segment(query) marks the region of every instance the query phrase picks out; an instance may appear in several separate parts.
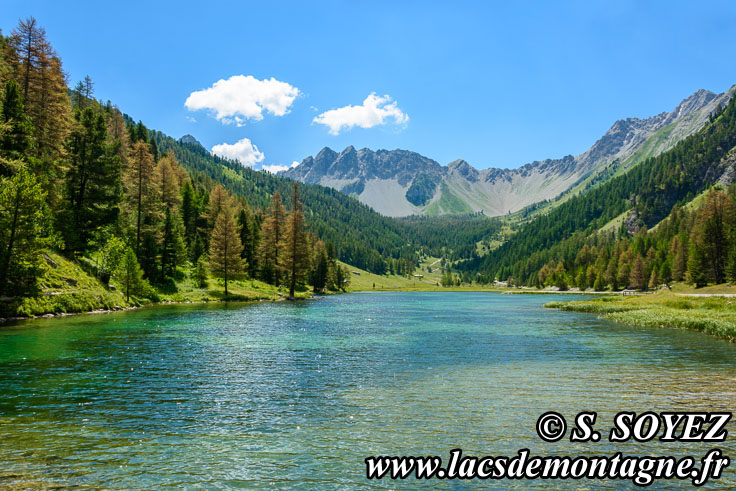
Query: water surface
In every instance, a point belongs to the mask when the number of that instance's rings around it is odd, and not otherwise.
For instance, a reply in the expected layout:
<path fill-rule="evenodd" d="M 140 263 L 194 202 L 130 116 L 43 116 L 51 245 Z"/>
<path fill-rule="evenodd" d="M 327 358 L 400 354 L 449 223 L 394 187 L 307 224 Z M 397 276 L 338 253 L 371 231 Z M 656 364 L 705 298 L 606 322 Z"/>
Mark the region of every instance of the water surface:
<path fill-rule="evenodd" d="M 545 310 L 541 306 L 557 296 L 453 292 L 343 294 L 309 302 L 219 306 L 171 306 L 120 313 L 37 320 L 0 328 L 0 486 L 50 486 L 157 487 L 161 485 L 319 487 L 398 486 L 395 482 L 366 481 L 363 459 L 370 455 L 446 455 L 455 447 L 474 455 L 511 455 L 526 447 L 534 454 L 644 454 L 703 455 L 710 446 L 697 444 L 542 442 L 534 431 L 538 415 L 552 409 L 569 418 L 583 409 L 599 411 L 598 429 L 606 431 L 617 411 L 733 410 L 736 397 L 736 346 L 695 332 L 672 329 L 643 329 L 600 320 L 593 315 Z M 406 485 L 457 487 L 490 486 L 528 488 L 530 482 L 430 482 L 400 482 Z M 627 483 L 557 483 L 561 486 L 621 487 Z M 736 487 L 735 472 L 730 468 L 717 485 Z M 733 459 L 736 449 L 732 436 L 721 446 Z"/>

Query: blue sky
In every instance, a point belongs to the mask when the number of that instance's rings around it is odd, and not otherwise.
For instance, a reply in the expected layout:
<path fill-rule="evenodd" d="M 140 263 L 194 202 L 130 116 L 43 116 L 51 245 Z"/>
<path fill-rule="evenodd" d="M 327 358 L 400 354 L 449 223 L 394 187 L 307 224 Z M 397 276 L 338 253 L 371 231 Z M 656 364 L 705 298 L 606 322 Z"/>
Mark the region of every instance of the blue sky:
<path fill-rule="evenodd" d="M 529 161 L 580 153 L 594 143 L 617 118 L 650 116 L 670 109 L 700 87 L 721 93 L 736 82 L 736 1 L 674 2 L 670 1 L 484 2 L 377 1 L 311 2 L 78 2 L 4 0 L 0 27 L 7 36 L 20 18 L 34 15 L 46 29 L 48 38 L 61 56 L 72 85 L 88 74 L 95 81 L 97 98 L 114 101 L 125 113 L 177 138 L 190 132 L 208 148 L 241 155 L 255 165 L 289 165 L 328 146 L 339 151 L 347 146 L 414 150 L 444 164 L 461 157 L 476 167 L 517 167 Z"/>

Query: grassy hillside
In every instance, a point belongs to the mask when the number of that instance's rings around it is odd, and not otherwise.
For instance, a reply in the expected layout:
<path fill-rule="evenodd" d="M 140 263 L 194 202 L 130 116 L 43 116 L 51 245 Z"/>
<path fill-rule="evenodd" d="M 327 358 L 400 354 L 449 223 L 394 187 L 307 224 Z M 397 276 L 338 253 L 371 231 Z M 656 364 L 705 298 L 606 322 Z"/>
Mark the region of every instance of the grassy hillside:
<path fill-rule="evenodd" d="M 561 247 L 564 241 L 574 236 L 584 237 L 597 231 L 627 210 L 634 208 L 642 222 L 650 228 L 669 214 L 674 204 L 683 204 L 714 184 L 723 172 L 723 159 L 736 144 L 736 102 L 732 101 L 714 121 L 699 132 L 678 143 L 673 149 L 638 165 L 626 173 L 613 179 L 583 195 L 574 197 L 545 215 L 539 216 L 521 228 L 509 241 L 479 260 L 468 263 L 465 267 L 469 269 L 479 269 L 504 278 L 511 276 L 527 280 L 558 252 L 550 253 L 556 247 Z"/>
<path fill-rule="evenodd" d="M 27 317 L 48 314 L 75 313 L 99 310 L 107 310 L 124 308 L 130 306 L 122 294 L 115 290 L 108 290 L 95 278 L 86 272 L 80 265 L 70 261 L 62 256 L 51 251 L 46 251 L 44 255 L 45 263 L 45 270 L 39 281 L 40 290 L 36 295 L 25 297 L 4 298 L 0 303 L 0 318 L 13 317 Z"/>
<path fill-rule="evenodd" d="M 110 287 L 106 287 L 91 273 L 92 265 L 74 262 L 48 249 L 44 253 L 45 267 L 39 281 L 40 290 L 34 295 L 22 297 L 0 297 L 0 319 L 19 317 L 31 317 L 52 314 L 67 314 L 89 312 L 103 310 L 116 310 L 155 303 L 182 302 L 213 302 L 225 300 L 223 280 L 209 276 L 206 288 L 199 288 L 192 279 L 185 277 L 176 283 L 176 289 L 172 291 L 158 289 L 150 296 L 155 300 L 132 298 L 129 303 L 121 292 L 121 287 L 113 280 Z M 284 287 L 278 287 L 253 279 L 242 279 L 229 281 L 227 301 L 240 301 L 279 300 L 286 297 L 288 290 Z M 307 288 L 301 288 L 297 293 L 297 298 L 306 298 L 312 295 Z"/>

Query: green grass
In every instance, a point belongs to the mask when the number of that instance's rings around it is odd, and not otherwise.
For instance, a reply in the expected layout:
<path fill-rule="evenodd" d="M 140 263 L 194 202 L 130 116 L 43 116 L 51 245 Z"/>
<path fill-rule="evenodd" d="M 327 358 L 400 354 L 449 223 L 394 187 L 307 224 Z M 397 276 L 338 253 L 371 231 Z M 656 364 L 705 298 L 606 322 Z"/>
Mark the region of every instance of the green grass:
<path fill-rule="evenodd" d="M 177 282 L 175 291 L 155 289 L 155 302 L 145 298 L 132 298 L 128 303 L 113 279 L 111 287 L 106 287 L 79 264 L 51 251 L 46 251 L 45 269 L 39 281 L 40 291 L 34 296 L 5 298 L 0 299 L 0 319 L 16 317 L 32 317 L 50 314 L 65 314 L 80 313 L 101 310 L 115 310 L 157 303 L 190 303 L 229 301 L 277 301 L 288 297 L 288 289 L 267 284 L 258 280 L 246 279 L 231 280 L 228 284 L 228 296 L 224 295 L 224 282 L 220 279 L 209 277 L 207 288 L 199 288 L 188 276 Z M 296 290 L 296 298 L 308 298 L 312 293 L 304 287 Z"/>
<path fill-rule="evenodd" d="M 442 182 L 441 187 L 441 195 L 439 200 L 428 205 L 424 212 L 427 216 L 438 216 L 442 214 L 462 214 L 471 213 L 472 210 L 467 203 L 466 203 L 452 192 L 449 188 L 446 183 Z"/>
<path fill-rule="evenodd" d="M 502 291 L 504 290 L 487 285 L 464 285 L 457 287 L 443 287 L 440 282 L 441 276 L 440 263 L 438 262 L 432 266 L 433 273 L 428 273 L 425 268 L 434 263 L 438 258 L 427 258 L 420 263 L 420 267 L 416 270 L 414 274 L 422 274 L 425 278 L 408 278 L 396 275 L 377 275 L 352 266 L 346 265 L 350 270 L 361 274 L 351 274 L 350 283 L 347 291 Z"/>
<path fill-rule="evenodd" d="M 609 296 L 590 300 L 566 302 L 550 302 L 545 307 L 568 311 L 589 312 L 611 320 L 646 327 L 672 327 L 696 330 L 728 340 L 732 342 L 736 341 L 736 298 L 728 297 L 687 297 L 674 292 L 667 291 L 651 295 L 631 296 Z M 711 292 L 717 294 L 718 287 L 714 287 Z M 705 293 L 700 288 L 697 293 Z"/>
<path fill-rule="evenodd" d="M 0 302 L 0 318 L 7 317 L 29 317 L 47 314 L 76 313 L 103 309 L 107 310 L 123 308 L 130 306 L 119 292 L 106 289 L 97 279 L 90 275 L 79 265 L 51 251 L 46 251 L 45 271 L 39 282 L 40 291 L 36 296 L 4 299 Z"/>

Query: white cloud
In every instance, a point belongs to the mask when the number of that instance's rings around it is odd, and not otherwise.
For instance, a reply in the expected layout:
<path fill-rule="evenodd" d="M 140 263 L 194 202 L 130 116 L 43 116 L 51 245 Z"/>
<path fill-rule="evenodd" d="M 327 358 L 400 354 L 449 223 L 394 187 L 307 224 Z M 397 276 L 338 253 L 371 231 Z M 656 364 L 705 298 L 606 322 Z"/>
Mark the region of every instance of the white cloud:
<path fill-rule="evenodd" d="M 223 143 L 212 147 L 212 153 L 221 157 L 227 158 L 239 161 L 244 166 L 251 167 L 257 163 L 263 161 L 264 155 L 248 138 L 244 138 L 233 144 Z"/>
<path fill-rule="evenodd" d="M 299 165 L 299 162 L 293 160 L 293 163 L 289 166 L 276 164 L 272 165 L 262 165 L 261 170 L 263 170 L 273 174 L 293 168 Z"/>
<path fill-rule="evenodd" d="M 291 105 L 300 92 L 297 88 L 285 82 L 278 81 L 274 78 L 259 80 L 252 76 L 236 75 L 226 80 L 222 79 L 216 82 L 209 88 L 191 93 L 185 102 L 185 106 L 191 111 L 207 109 L 213 112 L 217 120 L 225 124 L 234 123 L 239 126 L 243 126 L 247 120 L 261 121 L 264 111 L 277 116 L 282 116 L 288 113 Z"/>
<path fill-rule="evenodd" d="M 367 128 L 387 124 L 389 119 L 393 119 L 393 124 L 404 124 L 408 122 L 409 118 L 388 95 L 381 97 L 372 92 L 364 101 L 362 105 L 355 106 L 350 105 L 330 110 L 320 114 L 313 119 L 314 123 L 322 124 L 330 127 L 329 134 L 338 135 L 343 129 L 350 129 L 356 126 Z"/>

